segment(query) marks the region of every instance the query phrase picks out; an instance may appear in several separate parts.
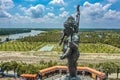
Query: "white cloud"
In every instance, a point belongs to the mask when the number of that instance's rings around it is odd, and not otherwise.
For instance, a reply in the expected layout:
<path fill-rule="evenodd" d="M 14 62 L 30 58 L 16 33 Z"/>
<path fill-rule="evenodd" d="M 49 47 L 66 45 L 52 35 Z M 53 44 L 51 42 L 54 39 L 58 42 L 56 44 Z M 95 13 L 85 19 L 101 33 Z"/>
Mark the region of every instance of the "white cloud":
<path fill-rule="evenodd" d="M 55 14 L 53 13 L 48 13 L 47 16 L 53 18 L 55 17 Z"/>
<path fill-rule="evenodd" d="M 18 13 L 14 14 L 16 15 L 12 15 L 6 11 L 14 6 L 14 4 L 12 0 L 0 0 L 0 28 L 1 26 L 8 27 L 32 27 L 30 26 L 39 27 L 60 27 L 64 24 L 62 24 L 64 20 L 62 17 L 57 16 L 53 13 L 51 12 L 54 8 L 53 7 L 45 8 L 45 6 L 40 4 L 39 4 L 35 6 L 31 6 L 28 8 L 21 6 L 23 5 L 18 5 L 18 7 L 16 8 L 18 8 L 23 11 L 24 11 L 24 14 L 26 15 L 22 15 Z M 62 2 L 61 2 L 62 0 L 60 2 L 58 0 L 58 4 L 60 5 L 64 5 L 66 3 Z M 43 14 L 45 10 L 50 11 L 50 12 L 49 12 L 45 15 L 43 15 Z M 62 14 L 60 15 L 62 16 L 66 15 L 69 13 L 65 12 Z"/>
<path fill-rule="evenodd" d="M 108 0 L 108 2 L 113 3 L 114 3 L 118 0 Z"/>
<path fill-rule="evenodd" d="M 20 10 L 25 12 L 27 10 L 26 7 L 22 7 L 22 5 L 19 5 L 18 7 Z"/>
<path fill-rule="evenodd" d="M 96 20 L 97 19 L 102 18 L 109 8 L 110 8 L 111 4 L 106 4 L 105 6 L 99 3 L 92 4 L 88 2 L 85 2 L 83 5 L 81 13 L 82 15 L 83 16 L 92 20 Z"/>
<path fill-rule="evenodd" d="M 34 18 L 38 18 L 42 17 L 45 10 L 45 6 L 40 4 L 39 4 L 35 6 L 33 6 L 27 9 L 23 7 L 21 7 L 21 11 L 22 9 L 25 13 L 26 14 L 31 17 Z"/>
<path fill-rule="evenodd" d="M 37 28 L 42 27 L 42 28 L 45 27 L 56 27 L 61 28 L 63 24 L 65 18 L 57 16 L 53 13 L 49 12 L 47 14 L 42 17 L 38 18 L 32 18 L 29 16 L 22 16 L 18 13 L 17 13 L 12 17 L 8 19 L 2 19 L 0 21 L 1 25 L 0 26 L 2 25 L 8 26 L 8 25 L 6 25 L 7 22 L 8 24 L 9 22 L 9 26 L 10 26 L 15 27 L 13 26 L 18 27 L 32 27 L 30 26 L 39 27 Z M 1 23 L 2 20 L 5 22 L 5 23 Z"/>
<path fill-rule="evenodd" d="M 83 5 L 84 7 L 88 7 L 92 5 L 90 3 L 86 1 Z"/>
<path fill-rule="evenodd" d="M 64 11 L 66 9 L 63 7 L 59 9 L 61 10 L 59 11 Z"/>
<path fill-rule="evenodd" d="M 54 7 L 47 7 L 46 10 L 51 11 L 55 10 L 54 9 Z"/>
<path fill-rule="evenodd" d="M 35 0 L 25 0 L 23 1 L 33 2 L 37 0 Z"/>
<path fill-rule="evenodd" d="M 8 9 L 13 7 L 14 5 L 13 1 L 11 0 L 0 0 L 0 10 L 3 9 Z"/>
<path fill-rule="evenodd" d="M 49 3 L 49 4 L 56 5 L 64 6 L 65 4 L 66 3 L 62 0 L 51 0 Z"/>
<path fill-rule="evenodd" d="M 82 16 L 86 18 L 86 19 L 90 19 L 91 21 L 94 20 L 98 20 L 102 19 L 100 20 L 109 19 L 115 19 L 113 20 L 118 19 L 120 19 L 120 11 L 117 11 L 109 9 L 112 4 L 109 4 L 103 5 L 99 3 L 92 4 L 88 2 L 85 2 L 82 8 L 82 12 L 81 10 L 82 14 Z"/>
<path fill-rule="evenodd" d="M 10 14 L 3 10 L 1 10 L 0 13 L 0 18 L 8 18 L 12 17 L 11 14 Z"/>
<path fill-rule="evenodd" d="M 116 27 L 120 25 L 118 22 L 120 21 L 120 11 L 112 10 L 110 8 L 112 4 L 110 3 L 104 5 L 101 3 L 96 3 L 92 4 L 88 2 L 85 2 L 81 8 L 81 21 L 80 19 L 81 23 L 80 25 L 86 27 L 84 26 L 91 28 L 89 27 L 93 28 L 97 28 L 97 27 L 101 28 L 105 28 L 105 26 L 110 28 L 112 26 L 112 27 L 115 26 L 113 27 L 117 26 Z M 111 26 L 107 26 L 110 25 L 111 25 Z"/>
<path fill-rule="evenodd" d="M 109 19 L 115 19 L 113 20 L 118 19 L 120 20 L 120 11 L 110 10 L 107 12 L 106 13 L 104 16 L 104 18 Z"/>
<path fill-rule="evenodd" d="M 12 0 L 11 0 L 0 0 L 0 18 L 7 18 L 11 17 L 11 14 L 6 11 L 14 6 L 14 4 Z"/>
<path fill-rule="evenodd" d="M 105 4 L 107 5 L 103 6 L 103 10 L 108 10 L 112 4 Z"/>
<path fill-rule="evenodd" d="M 57 8 L 60 10 L 60 14 L 57 14 L 53 13 L 54 7 L 53 7 L 49 5 L 49 7 L 45 7 L 44 5 L 39 4 L 35 6 L 30 6 L 30 8 L 22 7 L 22 5 L 19 5 L 18 8 L 25 12 L 25 15 L 23 16 L 18 13 L 17 13 L 14 15 L 9 14 L 7 11 L 9 9 L 13 7 L 14 5 L 14 4 L 10 6 L 2 8 L 1 5 L 2 0 L 0 0 L 0 18 L 1 16 L 0 22 L 0 26 L 9 26 L 28 27 L 32 26 L 37 27 L 59 27 L 59 28 L 63 27 L 63 23 L 68 16 L 69 16 L 69 12 L 65 11 L 65 8 L 60 6 L 58 6 L 62 8 Z M 104 5 L 101 3 L 96 3 L 92 4 L 88 2 L 85 2 L 81 8 L 81 16 L 80 25 L 83 29 L 84 26 L 85 28 L 88 27 L 95 28 L 99 27 L 100 28 L 104 28 L 106 26 L 110 26 L 108 25 L 115 26 L 119 26 L 120 16 L 120 11 L 112 10 L 110 8 L 112 4 L 113 3 L 108 3 Z M 76 13 L 71 13 L 72 16 L 76 17 Z M 47 14 L 45 15 L 43 15 L 43 14 L 45 10 L 47 10 Z M 13 1 L 11 0 L 5 0 L 8 1 Z M 2 5 L 3 7 L 3 2 Z M 55 0 L 51 0 L 53 1 Z M 52 2 L 51 4 L 53 4 Z M 59 5 L 61 5 L 60 3 Z M 6 25 L 7 24 L 9 25 Z"/>
<path fill-rule="evenodd" d="M 65 11 L 62 13 L 58 15 L 63 18 L 68 16 L 69 12 Z"/>
<path fill-rule="evenodd" d="M 31 23 L 32 19 L 30 17 L 26 16 L 22 16 L 18 13 L 17 13 L 10 19 L 12 19 L 12 23 L 24 24 L 25 23 Z"/>

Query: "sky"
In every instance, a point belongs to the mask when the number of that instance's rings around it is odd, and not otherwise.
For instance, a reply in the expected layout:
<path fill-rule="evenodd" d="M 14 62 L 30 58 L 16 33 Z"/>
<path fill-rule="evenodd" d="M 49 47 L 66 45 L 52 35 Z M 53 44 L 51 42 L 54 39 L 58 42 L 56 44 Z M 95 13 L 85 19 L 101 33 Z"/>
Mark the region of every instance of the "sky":
<path fill-rule="evenodd" d="M 80 7 L 80 24 L 79 28 L 101 28 L 116 29 L 120 29 L 120 0 L 0 0 L 0 28 L 63 28 L 63 24 L 68 17 L 71 16 L 75 17 L 76 15 L 76 7 L 79 3 Z"/>

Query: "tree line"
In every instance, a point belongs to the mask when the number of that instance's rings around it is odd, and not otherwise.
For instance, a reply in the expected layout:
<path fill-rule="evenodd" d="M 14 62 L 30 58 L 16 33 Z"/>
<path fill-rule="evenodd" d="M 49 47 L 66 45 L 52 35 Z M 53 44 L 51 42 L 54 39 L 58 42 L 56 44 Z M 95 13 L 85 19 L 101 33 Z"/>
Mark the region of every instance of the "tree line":
<path fill-rule="evenodd" d="M 7 35 L 20 33 L 29 32 L 32 30 L 28 28 L 1 28 L 0 31 L 0 35 Z"/>
<path fill-rule="evenodd" d="M 1 67 L 3 72 L 5 72 L 5 70 L 8 74 L 8 71 L 14 71 L 14 75 L 16 72 L 19 77 L 20 75 L 25 73 L 30 74 L 37 74 L 38 73 L 38 69 L 39 70 L 50 67 L 57 65 L 59 65 L 61 64 L 57 64 L 57 62 L 55 61 L 49 60 L 51 61 L 46 62 L 43 60 L 42 60 L 38 63 L 40 64 L 25 64 L 27 63 L 13 61 L 9 62 L 3 62 L 0 64 L 0 68 Z M 117 80 L 120 72 L 120 64 L 116 62 L 103 62 L 105 63 L 91 64 L 78 64 L 78 66 L 85 66 L 86 68 L 86 66 L 97 70 L 105 73 L 107 77 L 111 74 L 114 73 L 118 74 L 116 76 Z M 62 65 L 66 65 L 67 64 L 62 64 Z"/>
<path fill-rule="evenodd" d="M 90 31 L 87 32 L 85 31 L 81 32 L 79 32 L 80 39 L 80 43 L 101 43 L 110 45 L 120 48 L 120 33 L 112 31 L 105 31 L 107 32 L 103 31 L 92 31 L 94 32 Z M 26 41 L 29 42 L 59 42 L 59 41 L 62 36 L 61 32 L 59 31 L 48 31 L 43 33 L 42 33 L 36 36 L 31 36 L 20 39 L 18 39 L 19 41 L 26 42 Z"/>
<path fill-rule="evenodd" d="M 38 70 L 39 70 L 50 67 L 57 65 L 57 62 L 54 61 L 54 62 L 51 60 L 47 62 L 46 62 L 42 60 L 41 60 L 39 64 L 25 64 L 27 63 L 13 61 L 9 62 L 1 62 L 0 65 L 2 71 L 4 74 L 3 73 L 3 77 L 5 73 L 6 74 L 8 74 L 9 71 L 13 71 L 15 76 L 16 73 L 18 77 L 22 74 L 26 74 L 24 73 L 31 74 L 38 74 Z"/>

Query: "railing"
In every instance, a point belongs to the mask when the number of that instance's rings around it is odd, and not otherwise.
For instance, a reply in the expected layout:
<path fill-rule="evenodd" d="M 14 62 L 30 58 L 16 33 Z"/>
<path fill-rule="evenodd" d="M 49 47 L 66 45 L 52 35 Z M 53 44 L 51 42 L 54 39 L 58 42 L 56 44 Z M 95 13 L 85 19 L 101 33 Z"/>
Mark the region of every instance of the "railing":
<path fill-rule="evenodd" d="M 52 67 L 40 70 L 39 71 L 40 76 L 43 77 L 49 77 L 50 75 L 59 74 L 67 74 L 68 72 L 68 67 L 66 66 L 54 66 Z M 77 74 L 84 74 L 82 73 L 84 70 L 85 73 L 90 75 L 90 76 L 95 78 L 98 79 L 99 77 L 99 80 L 103 80 L 103 79 L 105 76 L 105 74 L 103 73 L 88 67 L 77 67 Z"/>

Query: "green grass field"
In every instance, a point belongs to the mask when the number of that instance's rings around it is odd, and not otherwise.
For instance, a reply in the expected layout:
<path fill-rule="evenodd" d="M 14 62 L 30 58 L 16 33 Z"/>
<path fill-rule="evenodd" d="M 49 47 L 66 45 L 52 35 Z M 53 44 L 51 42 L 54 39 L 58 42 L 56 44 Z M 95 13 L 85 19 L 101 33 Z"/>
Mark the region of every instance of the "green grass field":
<path fill-rule="evenodd" d="M 37 50 L 39 47 L 40 49 L 43 43 L 39 42 L 22 42 L 18 41 L 14 41 L 12 42 L 8 42 L 1 44 L 0 45 L 0 51 L 24 51 Z"/>
<path fill-rule="evenodd" d="M 119 42 L 120 34 L 115 32 L 107 31 L 108 32 L 104 32 L 100 31 L 102 32 L 80 32 L 79 35 L 80 33 L 80 38 L 79 51 L 82 53 L 120 53 Z M 17 41 L 10 41 L 3 43 L 0 44 L 0 51 L 38 51 L 43 47 L 48 45 L 49 46 L 53 46 L 55 47 L 51 50 L 53 51 L 62 52 L 62 46 L 59 46 L 58 43 L 60 39 L 61 35 L 60 37 L 60 31 L 58 30 L 54 30 L 50 31 L 47 31 L 42 33 L 35 36 L 31 36 L 16 40 Z M 99 35 L 103 36 L 101 37 L 97 36 Z"/>
<path fill-rule="evenodd" d="M 79 51 L 82 53 L 120 53 L 120 49 L 119 48 L 108 45 L 104 44 L 96 43 L 98 44 L 88 43 L 80 43 L 79 47 Z M 53 50 L 56 51 L 61 51 L 61 49 L 62 45 L 61 47 L 57 45 Z"/>
<path fill-rule="evenodd" d="M 8 42 L 1 44 L 0 45 L 0 51 L 37 51 L 41 48 L 47 45 L 51 46 L 54 45 L 54 49 L 53 47 L 52 51 L 56 51 L 61 52 L 62 48 L 62 46 L 59 46 L 58 43 L 52 42 L 25 42 L 15 41 L 11 41 L 13 42 Z M 80 43 L 79 48 L 80 52 L 83 53 L 120 53 L 120 49 L 119 48 L 104 44 L 96 43 L 98 44 L 88 43 Z"/>

